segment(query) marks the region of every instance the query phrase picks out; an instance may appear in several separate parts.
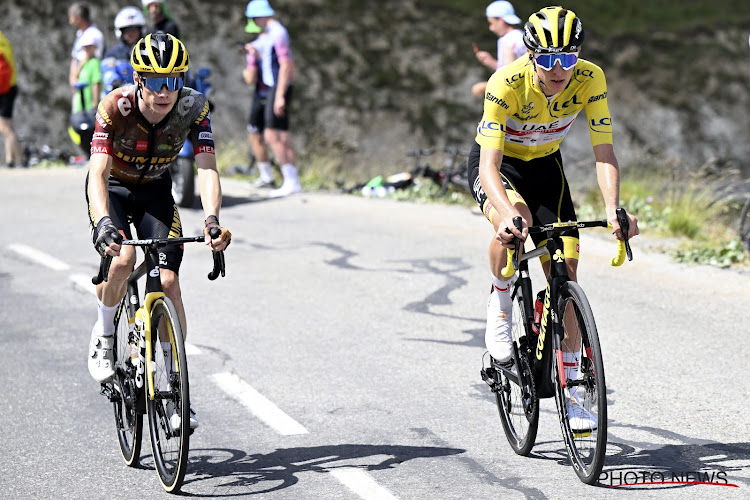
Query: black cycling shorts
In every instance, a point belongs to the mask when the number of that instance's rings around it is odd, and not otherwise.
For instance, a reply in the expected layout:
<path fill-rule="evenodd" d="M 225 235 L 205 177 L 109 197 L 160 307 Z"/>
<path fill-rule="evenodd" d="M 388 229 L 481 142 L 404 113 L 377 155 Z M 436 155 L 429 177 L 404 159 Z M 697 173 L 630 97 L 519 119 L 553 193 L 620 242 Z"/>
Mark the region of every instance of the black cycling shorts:
<path fill-rule="evenodd" d="M 248 132 L 262 134 L 265 128 L 265 111 L 267 99 L 267 96 L 256 93 L 254 95 L 250 113 L 248 120 L 247 128 Z"/>
<path fill-rule="evenodd" d="M 563 170 L 562 158 L 559 150 L 545 157 L 524 161 L 504 154 L 500 172 L 502 181 L 511 201 L 520 199 L 529 209 L 532 215 L 531 225 L 538 225 L 577 220 L 569 186 Z M 479 170 L 480 146 L 475 141 L 468 159 L 468 173 L 472 194 L 485 215 L 489 218 L 489 213 L 492 208 L 480 183 Z M 537 248 L 545 239 L 545 235 L 539 233 L 530 235 Z M 565 232 L 564 236 L 575 239 L 577 244 L 579 233 L 577 227 Z"/>
<path fill-rule="evenodd" d="M 131 224 L 136 227 L 136 233 L 139 239 L 177 237 L 182 237 L 181 221 L 171 193 L 172 182 L 168 174 L 153 181 L 139 185 L 124 183 L 112 177 L 109 180 L 109 215 L 117 229 L 122 231 L 127 239 L 132 239 Z M 159 249 L 159 264 L 161 268 L 168 269 L 178 273 L 184 253 L 184 245 L 171 245 Z M 89 207 L 89 217 L 92 234 L 95 234 L 96 222 Z M 88 175 L 86 181 L 86 200 L 89 205 L 87 186 Z"/>
<path fill-rule="evenodd" d="M 274 98 L 276 90 L 276 87 L 269 89 L 267 95 L 264 118 L 266 129 L 271 129 L 285 131 L 289 130 L 289 110 L 293 95 L 292 86 L 289 86 L 285 92 L 286 106 L 285 113 L 281 116 L 277 116 L 274 112 Z"/>
<path fill-rule="evenodd" d="M 0 94 L 0 117 L 8 119 L 11 119 L 13 114 L 14 102 L 16 98 L 17 94 L 17 86 L 13 85 L 6 94 Z"/>

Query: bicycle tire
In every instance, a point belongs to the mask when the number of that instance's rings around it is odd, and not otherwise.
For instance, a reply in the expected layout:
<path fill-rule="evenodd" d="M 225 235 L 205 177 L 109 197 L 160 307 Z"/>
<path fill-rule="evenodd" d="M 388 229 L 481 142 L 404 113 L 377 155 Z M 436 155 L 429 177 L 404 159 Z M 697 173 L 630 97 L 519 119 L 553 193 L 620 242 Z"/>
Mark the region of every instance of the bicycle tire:
<path fill-rule="evenodd" d="M 153 302 L 151 309 L 151 348 L 147 360 L 146 372 L 153 372 L 153 400 L 148 394 L 150 390 L 147 386 L 146 404 L 154 463 L 161 483 L 165 490 L 170 493 L 180 491 L 186 470 L 189 450 L 190 425 L 188 373 L 184 343 L 179 319 L 173 304 L 167 297 L 163 296 Z M 172 368 L 167 370 L 167 360 L 161 347 L 160 334 L 169 340 L 173 359 Z M 179 416 L 180 422 L 176 429 L 172 429 L 171 420 L 174 416 Z M 174 404 L 175 413 L 168 410 L 168 403 Z"/>
<path fill-rule="evenodd" d="M 115 375 L 113 379 L 113 388 L 117 395 L 113 403 L 114 414 L 120 450 L 126 465 L 137 468 L 141 450 L 143 426 L 143 413 L 138 410 L 138 400 L 142 395 L 142 388 L 137 388 L 136 377 L 136 368 L 131 361 L 131 341 L 138 345 L 138 339 L 134 329 L 134 319 L 133 308 L 130 304 L 131 293 L 127 293 L 121 302 L 116 318 L 114 358 Z"/>
<path fill-rule="evenodd" d="M 577 348 L 579 359 L 579 373 L 576 379 L 580 384 L 563 388 L 560 378 L 560 362 L 557 356 L 553 356 L 553 374 L 555 386 L 555 396 L 559 419 L 569 458 L 574 469 L 580 480 L 587 484 L 594 484 L 598 479 L 605 460 L 607 437 L 607 409 L 606 386 L 601 349 L 593 314 L 589 303 L 581 287 L 573 281 L 565 281 L 560 288 L 557 311 L 562 311 L 560 318 L 561 323 L 571 335 L 575 336 L 574 331 L 580 332 L 580 342 Z M 588 430 L 573 432 L 566 407 L 566 399 L 571 395 L 587 411 L 597 419 L 596 430 L 591 425 Z M 563 367 L 562 371 L 567 379 L 572 374 Z"/>
<path fill-rule="evenodd" d="M 520 288 L 513 303 L 512 322 L 513 341 L 516 346 L 516 357 L 515 366 L 521 369 L 516 371 L 520 376 L 521 384 L 516 383 L 505 376 L 501 371 L 497 369 L 497 389 L 495 394 L 503 428 L 510 446 L 517 455 L 527 456 L 534 446 L 538 428 L 539 412 L 539 404 L 534 387 L 533 376 L 530 365 L 527 343 L 523 297 Z"/>
<path fill-rule="evenodd" d="M 750 196 L 744 204 L 740 216 L 739 228 L 739 232 L 740 238 L 744 247 L 746 251 L 750 251 Z"/>

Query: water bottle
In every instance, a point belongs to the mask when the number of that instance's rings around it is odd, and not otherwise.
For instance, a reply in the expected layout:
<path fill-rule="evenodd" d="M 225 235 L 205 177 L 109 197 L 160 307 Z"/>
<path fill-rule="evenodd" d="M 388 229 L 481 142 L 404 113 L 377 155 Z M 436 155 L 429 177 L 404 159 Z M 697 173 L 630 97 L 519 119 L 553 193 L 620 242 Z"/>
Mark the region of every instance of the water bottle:
<path fill-rule="evenodd" d="M 538 292 L 537 297 L 535 301 L 534 312 L 534 317 L 532 325 L 532 330 L 538 335 L 540 331 L 541 320 L 543 312 L 544 304 L 543 305 L 545 292 L 546 291 L 542 290 Z"/>

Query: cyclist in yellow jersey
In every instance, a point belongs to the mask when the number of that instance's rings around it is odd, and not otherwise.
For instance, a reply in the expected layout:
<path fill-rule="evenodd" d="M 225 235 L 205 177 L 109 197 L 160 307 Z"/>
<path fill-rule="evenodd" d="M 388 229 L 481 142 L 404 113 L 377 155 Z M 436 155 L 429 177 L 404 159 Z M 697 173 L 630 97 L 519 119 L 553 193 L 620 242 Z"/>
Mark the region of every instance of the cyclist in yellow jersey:
<path fill-rule="evenodd" d="M 597 65 L 579 58 L 584 35 L 582 23 L 575 13 L 562 7 L 546 7 L 531 15 L 524 28 L 524 42 L 528 50 L 528 58 L 521 58 L 499 70 L 489 79 L 485 95 L 484 111 L 468 163 L 472 194 L 495 231 L 489 247 L 489 257 L 493 286 L 489 299 L 485 340 L 490 355 L 500 363 L 509 361 L 512 353 L 511 336 L 511 282 L 501 276 L 514 235 L 526 240 L 528 226 L 577 219 L 563 167 L 559 146 L 579 113 L 585 111 L 596 163 L 597 178 L 604 199 L 607 218 L 612 225 L 617 239 L 623 238 L 615 213 L 619 205 L 619 168 L 613 149 L 611 117 L 607 105 L 607 91 L 604 73 Z M 566 262 L 571 279 L 576 280 L 579 251 L 578 231 L 574 228 L 564 236 Z M 596 422 L 577 403 L 569 401 L 569 411 L 595 428 Z M 630 214 L 629 238 L 638 234 L 637 219 Z M 564 364 L 578 367 L 573 353 L 564 351 Z M 516 229 L 512 221 L 517 215 L 523 218 L 523 231 Z M 537 247 L 543 245 L 542 236 L 534 234 L 532 238 Z M 542 260 L 545 273 L 549 272 L 549 258 Z"/>

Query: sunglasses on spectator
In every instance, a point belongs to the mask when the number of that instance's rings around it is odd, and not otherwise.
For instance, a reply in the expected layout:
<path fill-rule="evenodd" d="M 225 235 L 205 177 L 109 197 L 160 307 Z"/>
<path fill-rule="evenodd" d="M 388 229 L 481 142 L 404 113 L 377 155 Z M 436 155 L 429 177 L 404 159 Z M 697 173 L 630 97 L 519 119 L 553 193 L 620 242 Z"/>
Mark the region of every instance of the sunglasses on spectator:
<path fill-rule="evenodd" d="M 158 92 L 166 84 L 168 91 L 175 91 L 180 89 L 184 86 L 183 77 L 143 77 L 142 79 L 146 88 L 151 91 Z"/>
<path fill-rule="evenodd" d="M 572 68 L 577 64 L 578 58 L 578 53 L 558 53 L 556 54 L 542 54 L 534 56 L 537 65 L 545 70 L 549 71 L 553 69 L 556 63 L 559 62 L 563 70 L 568 70 Z"/>

